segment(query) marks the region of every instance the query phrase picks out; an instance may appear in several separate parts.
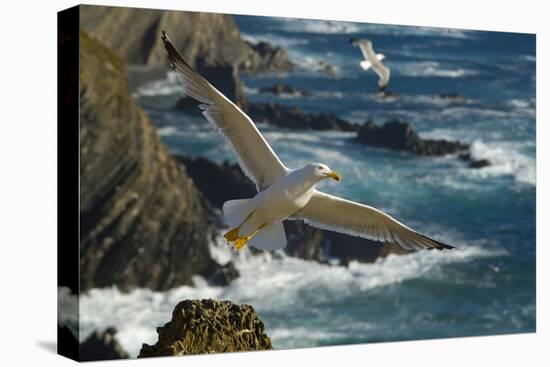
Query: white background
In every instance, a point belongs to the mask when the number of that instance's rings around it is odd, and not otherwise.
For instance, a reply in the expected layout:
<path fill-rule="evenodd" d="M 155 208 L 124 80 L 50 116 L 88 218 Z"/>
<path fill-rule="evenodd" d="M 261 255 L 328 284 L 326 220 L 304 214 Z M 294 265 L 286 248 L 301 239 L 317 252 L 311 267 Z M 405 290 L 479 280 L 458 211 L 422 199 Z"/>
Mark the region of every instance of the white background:
<path fill-rule="evenodd" d="M 55 354 L 56 340 L 56 184 L 56 45 L 56 12 L 77 3 L 70 1 L 41 1 L 34 4 L 20 0 L 3 0 L 0 13 L 0 57 L 2 77 L 0 81 L 0 306 L 0 365 L 69 365 L 75 363 Z M 529 366 L 550 365 L 548 281 L 548 219 L 548 169 L 548 122 L 549 82 L 550 17 L 544 1 L 422 1 L 376 1 L 340 0 L 329 2 L 311 1 L 285 0 L 268 1 L 238 0 L 224 1 L 206 0 L 184 1 L 150 0 L 146 1 L 93 1 L 89 3 L 218 12 L 372 22 L 537 33 L 537 229 L 537 333 L 511 336 L 462 338 L 430 341 L 391 343 L 267 352 L 239 353 L 222 355 L 106 362 L 101 365 L 131 366 L 208 366 L 308 365 L 416 366 Z"/>

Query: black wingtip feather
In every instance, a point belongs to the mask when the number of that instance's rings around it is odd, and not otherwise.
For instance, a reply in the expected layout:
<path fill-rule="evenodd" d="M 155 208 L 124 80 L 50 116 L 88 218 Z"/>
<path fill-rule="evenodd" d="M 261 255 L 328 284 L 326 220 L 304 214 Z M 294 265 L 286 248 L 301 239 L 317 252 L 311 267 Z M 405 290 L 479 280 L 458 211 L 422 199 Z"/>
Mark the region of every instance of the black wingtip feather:
<path fill-rule="evenodd" d="M 171 42 L 166 32 L 162 29 L 161 34 L 162 34 L 161 38 L 164 44 L 165 49 L 167 53 L 167 59 L 170 67 L 175 70 L 178 63 L 182 64 L 193 71 L 198 73 L 195 68 L 194 68 L 184 59 Z"/>
<path fill-rule="evenodd" d="M 449 245 L 443 243 L 426 236 L 422 235 L 425 238 L 429 240 L 434 243 L 434 248 L 438 250 L 448 250 L 455 249 L 456 247 Z"/>

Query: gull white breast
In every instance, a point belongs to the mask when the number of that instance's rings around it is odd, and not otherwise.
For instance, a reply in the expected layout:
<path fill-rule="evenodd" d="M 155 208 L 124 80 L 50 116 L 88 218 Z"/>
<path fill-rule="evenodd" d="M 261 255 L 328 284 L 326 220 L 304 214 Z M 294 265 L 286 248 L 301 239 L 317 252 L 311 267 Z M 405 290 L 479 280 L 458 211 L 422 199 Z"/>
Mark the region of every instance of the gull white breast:
<path fill-rule="evenodd" d="M 409 250 L 428 249 L 449 249 L 453 247 L 437 241 L 413 230 L 384 213 L 372 207 L 324 193 L 316 189 L 316 185 L 322 180 L 328 179 L 340 181 L 341 176 L 323 163 L 312 163 L 298 169 L 289 169 L 283 164 L 263 137 L 251 119 L 188 64 L 173 46 L 165 32 L 161 33 L 170 66 L 176 71 L 182 82 L 183 89 L 186 94 L 200 102 L 199 107 L 206 119 L 214 125 L 232 148 L 242 170 L 256 185 L 258 193 L 252 198 L 227 201 L 223 206 L 224 219 L 231 228 L 224 236 L 236 249 L 241 249 L 247 244 L 260 249 L 271 250 L 284 248 L 287 242 L 283 224 L 283 220 L 302 220 L 311 225 L 321 228 L 378 241 L 396 243 Z"/>

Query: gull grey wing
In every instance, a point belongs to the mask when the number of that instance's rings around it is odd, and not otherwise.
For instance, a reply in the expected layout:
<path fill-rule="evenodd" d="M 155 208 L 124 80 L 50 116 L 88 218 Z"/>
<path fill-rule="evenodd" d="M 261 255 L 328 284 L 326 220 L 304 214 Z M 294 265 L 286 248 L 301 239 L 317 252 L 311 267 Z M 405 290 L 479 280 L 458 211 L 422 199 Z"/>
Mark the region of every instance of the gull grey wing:
<path fill-rule="evenodd" d="M 371 63 L 373 71 L 378 75 L 379 79 L 379 86 L 385 86 L 389 82 L 390 74 L 390 69 L 381 62 L 381 59 L 379 59 L 373 49 L 371 44 L 366 42 L 360 42 L 359 46 L 365 58 Z"/>
<path fill-rule="evenodd" d="M 287 169 L 279 159 L 259 131 L 251 119 L 231 101 L 221 93 L 188 64 L 174 47 L 165 32 L 162 32 L 162 38 L 167 54 L 167 59 L 172 69 L 176 71 L 182 82 L 184 92 L 201 103 L 199 106 L 204 116 L 215 125 L 222 136 L 228 141 L 234 152 L 243 171 L 256 185 L 258 192 L 270 186 L 278 178 L 286 174 Z"/>
<path fill-rule="evenodd" d="M 372 63 L 371 56 L 367 51 L 367 44 L 364 43 L 364 42 L 361 42 L 357 43 L 365 60 L 366 60 Z"/>
<path fill-rule="evenodd" d="M 431 249 L 450 249 L 454 247 L 442 243 L 417 232 L 406 226 L 383 212 L 372 207 L 320 192 L 316 190 L 306 206 L 293 215 L 293 219 L 302 219 L 307 223 L 319 228 L 347 234 L 381 242 L 394 242 L 408 250 Z"/>

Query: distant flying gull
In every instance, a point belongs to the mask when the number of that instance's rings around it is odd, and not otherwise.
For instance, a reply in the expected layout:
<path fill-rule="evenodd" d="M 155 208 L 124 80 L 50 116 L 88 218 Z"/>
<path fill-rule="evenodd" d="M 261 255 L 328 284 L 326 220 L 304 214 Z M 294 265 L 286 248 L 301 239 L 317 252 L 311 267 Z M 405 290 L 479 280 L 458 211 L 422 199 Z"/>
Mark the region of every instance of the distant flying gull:
<path fill-rule="evenodd" d="M 380 92 L 384 92 L 390 78 L 390 69 L 381 62 L 386 56 L 382 54 L 376 54 L 373 49 L 372 42 L 366 39 L 349 39 L 349 43 L 360 48 L 361 51 L 365 60 L 360 62 L 360 66 L 365 70 L 367 70 L 371 67 L 377 75 L 378 75 L 379 79 L 378 83 Z"/>
<path fill-rule="evenodd" d="M 283 224 L 284 220 L 303 220 L 307 223 L 320 228 L 378 241 L 397 243 L 408 250 L 429 249 L 449 249 L 453 247 L 437 241 L 419 233 L 402 224 L 388 215 L 372 207 L 327 194 L 316 190 L 316 184 L 325 179 L 330 178 L 340 182 L 341 176 L 323 163 L 313 163 L 292 171 L 284 165 L 271 148 L 248 116 L 214 87 L 183 59 L 163 30 L 162 36 L 169 64 L 178 74 L 183 84 L 183 89 L 186 94 L 200 102 L 199 106 L 207 120 L 214 124 L 231 146 L 243 171 L 256 185 L 258 193 L 253 198 L 227 201 L 223 206 L 223 213 L 226 221 L 232 229 L 223 235 L 230 244 L 240 251 L 247 243 L 259 249 L 272 250 L 284 248 L 287 243 Z"/>

